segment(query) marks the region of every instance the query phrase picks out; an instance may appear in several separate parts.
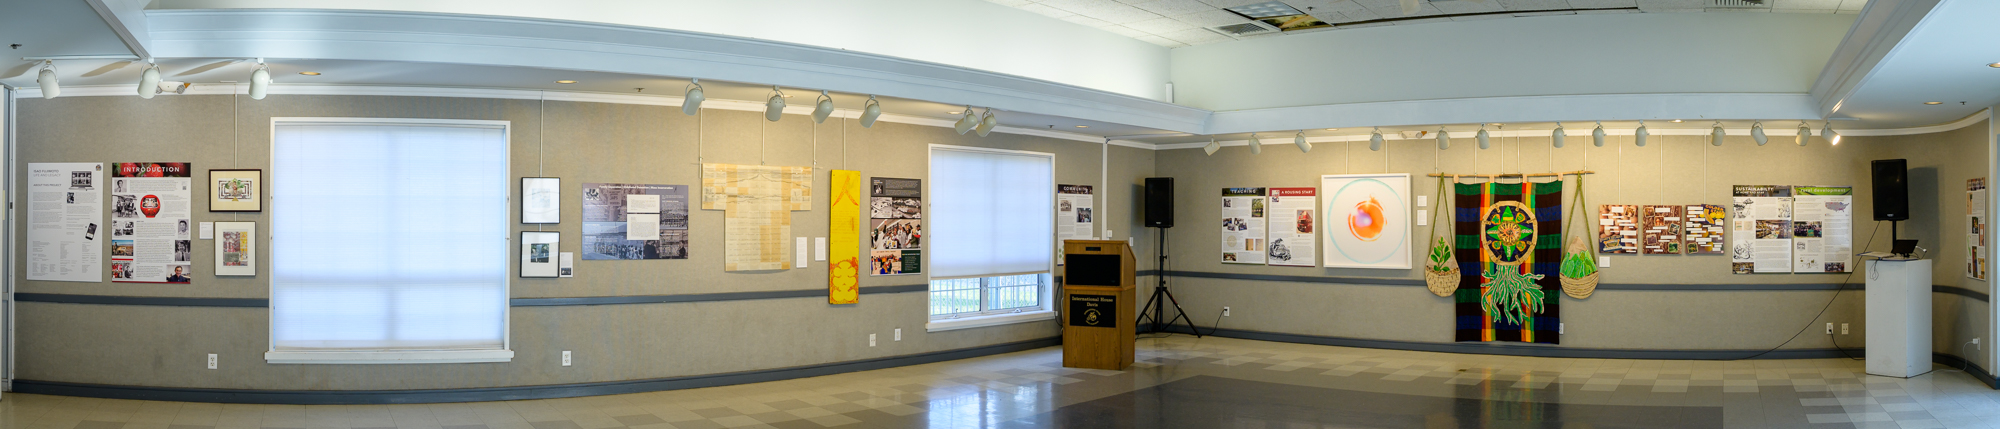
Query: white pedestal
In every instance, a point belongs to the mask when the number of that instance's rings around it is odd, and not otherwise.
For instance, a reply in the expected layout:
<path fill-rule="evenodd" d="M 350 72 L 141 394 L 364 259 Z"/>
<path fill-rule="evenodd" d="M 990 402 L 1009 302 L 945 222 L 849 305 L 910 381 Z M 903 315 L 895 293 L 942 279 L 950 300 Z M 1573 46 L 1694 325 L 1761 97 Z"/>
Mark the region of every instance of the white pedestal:
<path fill-rule="evenodd" d="M 1931 366 L 1932 346 L 1931 260 L 1871 260 L 1867 263 L 1866 276 L 1866 373 L 1873 375 L 1906 378 L 1927 372 Z"/>

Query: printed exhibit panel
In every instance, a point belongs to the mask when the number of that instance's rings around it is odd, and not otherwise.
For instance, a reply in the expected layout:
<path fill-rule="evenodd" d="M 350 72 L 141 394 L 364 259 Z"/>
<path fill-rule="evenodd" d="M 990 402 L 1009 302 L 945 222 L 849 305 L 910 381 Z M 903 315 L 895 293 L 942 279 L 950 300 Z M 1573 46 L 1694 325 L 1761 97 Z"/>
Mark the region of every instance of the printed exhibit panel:
<path fill-rule="evenodd" d="M 1608 254 L 1638 254 L 1640 246 L 1639 207 L 1635 205 L 1607 205 L 1600 206 L 1598 243 L 1599 253 Z"/>
<path fill-rule="evenodd" d="M 1237 264 L 1265 264 L 1266 221 L 1267 207 L 1266 188 L 1225 188 L 1222 192 L 1222 243 L 1221 262 Z"/>
<path fill-rule="evenodd" d="M 1733 202 L 1730 233 L 1732 272 L 1738 274 L 1773 273 L 1792 273 L 1791 257 L 1792 253 L 1791 224 L 1793 206 L 1791 186 L 1779 185 L 1734 185 L 1733 190 Z"/>
<path fill-rule="evenodd" d="M 1990 220 L 1987 216 L 1987 185 L 1984 177 L 1967 180 L 1967 244 L 1966 277 L 1985 281 L 1988 269 L 1988 230 L 1990 226 Z"/>
<path fill-rule="evenodd" d="M 1719 205 L 1703 204 L 1685 205 L 1684 212 L 1685 219 L 1684 226 L 1686 253 L 1692 255 L 1721 254 L 1725 253 L 1725 234 L 1727 230 L 1728 216 L 1726 208 Z"/>
<path fill-rule="evenodd" d="M 1316 250 L 1317 188 L 1269 188 L 1269 207 L 1276 222 L 1270 225 L 1267 259 L 1269 265 L 1284 266 L 1315 267 L 1319 262 Z"/>
<path fill-rule="evenodd" d="M 104 227 L 101 223 L 104 215 L 103 199 L 104 163 L 30 163 L 28 169 L 27 280 L 86 282 L 102 282 Z"/>
<path fill-rule="evenodd" d="M 868 235 L 871 245 L 871 276 L 920 274 L 925 233 L 923 226 L 922 180 L 916 179 L 875 177 L 870 180 L 870 215 Z"/>
<path fill-rule="evenodd" d="M 1843 273 L 1852 271 L 1852 187 L 1796 186 L 1793 190 L 1795 208 L 1791 225 L 1793 245 L 1794 272 L 1801 273 L 1823 272 L 1828 273 Z"/>
<path fill-rule="evenodd" d="M 191 192 L 191 165 L 183 162 L 116 163 L 112 185 L 113 221 L 111 273 L 114 282 L 149 283 L 190 283 L 193 272 L 191 224 L 192 203 Z"/>
<path fill-rule="evenodd" d="M 1670 254 L 1677 255 L 1682 253 L 1682 207 L 1675 205 L 1645 205 L 1642 209 L 1642 250 L 1644 254 Z"/>
<path fill-rule="evenodd" d="M 602 183 L 586 183 L 582 185 L 583 260 L 621 260 L 688 259 L 689 186 L 680 185 Z"/>

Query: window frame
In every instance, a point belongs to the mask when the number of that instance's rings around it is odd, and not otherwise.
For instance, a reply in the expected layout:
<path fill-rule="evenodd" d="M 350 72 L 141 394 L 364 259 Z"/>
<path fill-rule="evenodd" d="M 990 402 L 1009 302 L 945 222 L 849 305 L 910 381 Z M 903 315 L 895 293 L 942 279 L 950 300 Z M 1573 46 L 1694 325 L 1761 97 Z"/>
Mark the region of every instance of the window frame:
<path fill-rule="evenodd" d="M 276 350 L 276 305 L 267 306 L 267 349 L 265 357 L 268 364 L 424 364 L 447 363 L 492 363 L 511 362 L 515 354 L 511 342 L 511 283 L 514 268 L 513 251 L 515 238 L 507 235 L 504 239 L 508 250 L 502 257 L 507 268 L 496 274 L 500 281 L 501 345 L 499 349 L 377 350 L 330 350 L 318 351 Z M 394 125 L 499 129 L 502 137 L 502 149 L 507 179 L 502 181 L 506 197 L 503 208 L 515 205 L 512 183 L 518 180 L 512 168 L 511 120 L 491 120 L 398 118 L 305 117 L 271 117 L 268 130 L 269 166 L 279 165 L 275 139 L 281 124 Z M 272 243 L 278 233 L 275 216 L 266 216 L 268 223 L 262 245 L 273 250 L 266 265 L 272 267 L 270 277 L 266 282 L 267 296 L 276 297 L 276 251 Z M 505 228 L 511 236 L 518 229 L 511 214 Z M 266 198 L 278 198 L 276 190 L 266 187 Z M 277 204 L 266 204 L 271 212 L 277 211 Z"/>
<path fill-rule="evenodd" d="M 944 280 L 975 279 L 981 280 L 979 311 L 938 315 L 928 314 L 934 295 L 930 288 L 937 280 L 930 279 L 930 273 L 926 272 L 925 308 L 927 317 L 926 332 L 934 332 L 1031 322 L 1055 319 L 1054 302 L 1057 287 L 1055 254 L 1052 249 L 1043 272 L 1007 273 L 981 277 L 967 277 Z M 1003 277 L 1027 274 L 1038 275 L 1042 286 L 1038 288 L 1039 306 L 1013 308 L 1001 310 L 988 310 L 988 282 Z M 1055 153 L 941 144 L 928 144 L 926 155 L 926 189 L 936 182 L 930 175 L 933 155 L 938 150 L 1041 157 L 1046 158 L 1049 164 L 1049 182 L 1052 186 L 1047 191 L 1050 207 L 1056 207 L 1058 196 L 1055 190 L 1057 157 Z M 1048 237 L 1054 245 L 1061 246 L 1055 235 L 1056 215 L 1052 209 L 1048 214 L 1050 222 Z M 923 199 L 925 213 L 936 213 L 930 206 L 934 200 L 928 197 Z M 936 240 L 934 233 L 926 240 Z M 926 228 L 930 227 L 926 218 Z"/>

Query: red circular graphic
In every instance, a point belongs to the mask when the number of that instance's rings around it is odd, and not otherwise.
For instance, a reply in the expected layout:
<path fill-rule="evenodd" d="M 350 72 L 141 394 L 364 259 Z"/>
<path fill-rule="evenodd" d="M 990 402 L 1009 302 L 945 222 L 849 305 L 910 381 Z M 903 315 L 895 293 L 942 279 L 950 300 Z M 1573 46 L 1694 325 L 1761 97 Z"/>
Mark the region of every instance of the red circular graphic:
<path fill-rule="evenodd" d="M 155 195 L 146 195 L 140 199 L 140 208 L 144 215 L 149 218 L 155 217 L 161 211 L 161 200 Z"/>

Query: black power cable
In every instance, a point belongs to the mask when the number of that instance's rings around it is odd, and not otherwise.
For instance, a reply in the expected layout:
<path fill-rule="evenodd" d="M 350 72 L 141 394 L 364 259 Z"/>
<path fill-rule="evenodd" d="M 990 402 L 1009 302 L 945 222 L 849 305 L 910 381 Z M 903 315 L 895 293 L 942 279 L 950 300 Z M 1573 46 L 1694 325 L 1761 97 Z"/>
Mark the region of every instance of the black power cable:
<path fill-rule="evenodd" d="M 1835 293 L 1816 315 L 1807 321 L 1809 322 L 1792 336 L 1782 343 L 1767 350 L 1751 355 L 1730 360 L 1744 360 L 1757 358 L 1775 351 L 1790 343 L 1817 324 L 1831 306 L 1850 283 L 1852 275 L 1857 271 L 1850 269 L 1840 284 Z M 1872 246 L 1873 241 L 1879 231 L 1882 221 L 1877 221 L 1875 228 L 1871 230 L 1870 239 L 1860 248 L 1864 250 Z M 1833 346 L 1849 359 L 1855 358 L 1850 354 L 1835 341 Z"/>

